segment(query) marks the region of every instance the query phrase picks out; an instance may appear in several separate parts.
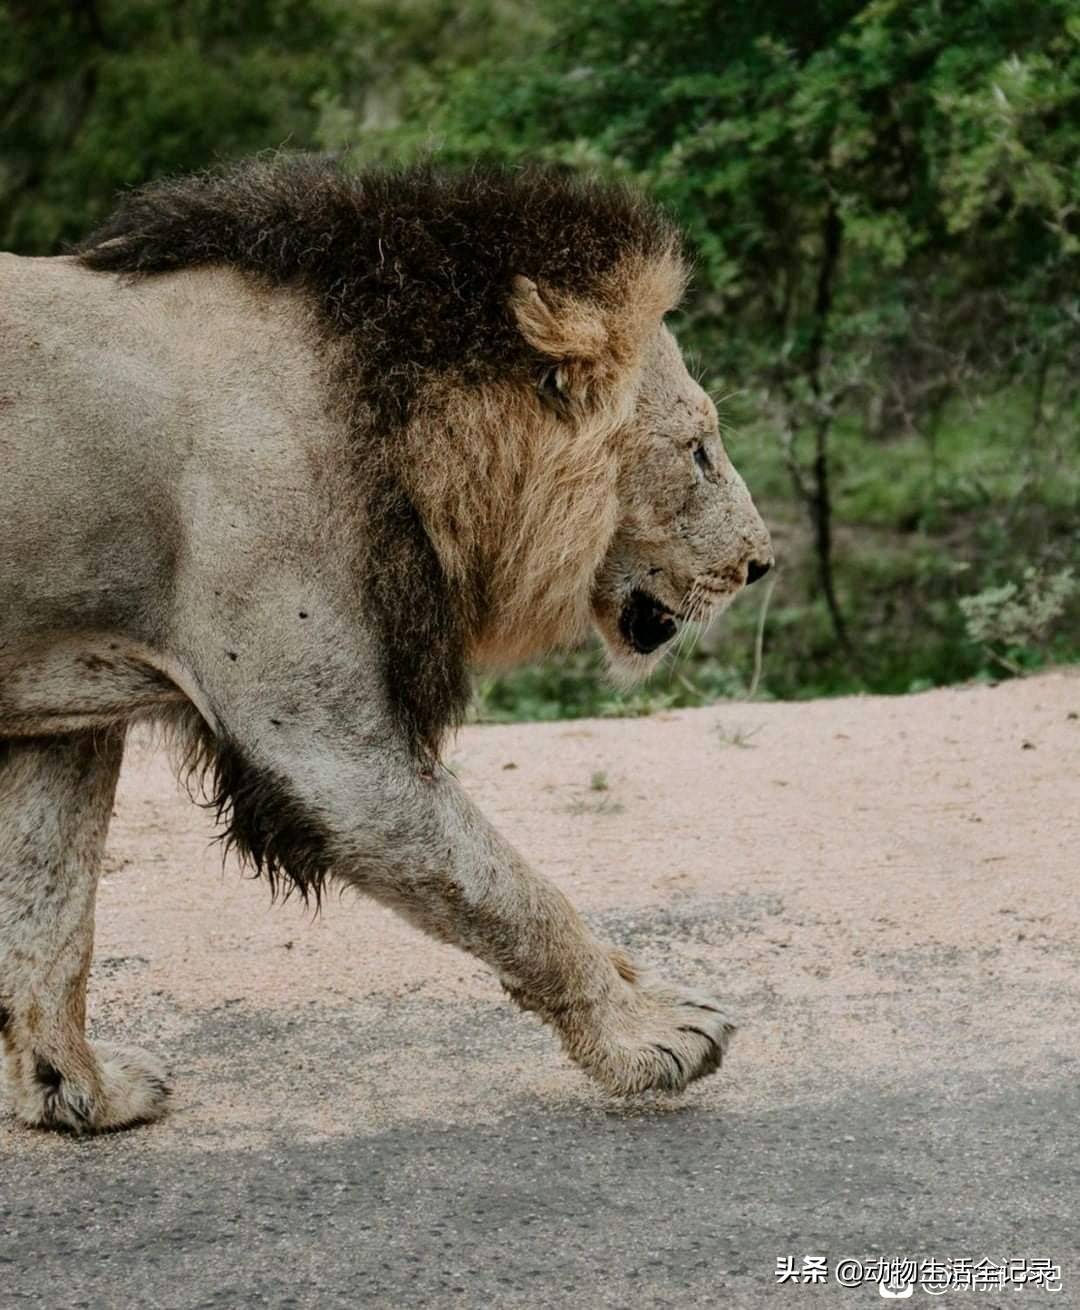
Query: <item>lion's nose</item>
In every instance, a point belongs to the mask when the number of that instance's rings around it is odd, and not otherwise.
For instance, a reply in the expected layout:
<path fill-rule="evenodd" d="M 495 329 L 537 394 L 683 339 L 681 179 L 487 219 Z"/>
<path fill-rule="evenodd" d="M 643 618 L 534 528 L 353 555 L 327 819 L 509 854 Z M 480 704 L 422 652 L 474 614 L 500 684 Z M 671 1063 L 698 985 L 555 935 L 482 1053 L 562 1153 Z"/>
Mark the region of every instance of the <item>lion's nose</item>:
<path fill-rule="evenodd" d="M 750 585 L 758 581 L 766 575 L 770 570 L 772 566 L 772 561 L 761 562 L 756 560 L 752 560 L 748 563 L 747 572 L 747 585 Z"/>

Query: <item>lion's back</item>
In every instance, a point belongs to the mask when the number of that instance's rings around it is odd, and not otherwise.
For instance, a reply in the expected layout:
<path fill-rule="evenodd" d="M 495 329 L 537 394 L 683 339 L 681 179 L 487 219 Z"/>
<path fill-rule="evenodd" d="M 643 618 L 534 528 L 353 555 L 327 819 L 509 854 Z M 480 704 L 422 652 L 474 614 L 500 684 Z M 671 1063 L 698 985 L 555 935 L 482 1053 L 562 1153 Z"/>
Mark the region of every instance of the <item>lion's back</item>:
<path fill-rule="evenodd" d="M 113 603 L 122 592 L 131 597 L 145 585 L 145 574 L 157 572 L 164 469 L 150 457 L 155 379 L 139 341 L 138 315 L 125 314 L 110 280 L 90 274 L 70 259 L 28 259 L 0 255 L 0 573 L 0 622 L 10 636 L 85 619 L 92 626 L 104 616 L 89 610 Z"/>
<path fill-rule="evenodd" d="M 137 614 L 141 628 L 163 616 L 181 559 L 188 569 L 233 568 L 240 554 L 256 569 L 287 521 L 314 519 L 310 446 L 336 438 L 337 420 L 328 417 L 324 385 L 307 332 L 304 305 L 286 291 L 265 291 L 230 269 L 188 269 L 150 279 L 91 271 L 73 259 L 28 259 L 0 255 L 0 635 L 72 625 L 109 628 Z M 207 580 L 190 580 L 197 591 Z"/>

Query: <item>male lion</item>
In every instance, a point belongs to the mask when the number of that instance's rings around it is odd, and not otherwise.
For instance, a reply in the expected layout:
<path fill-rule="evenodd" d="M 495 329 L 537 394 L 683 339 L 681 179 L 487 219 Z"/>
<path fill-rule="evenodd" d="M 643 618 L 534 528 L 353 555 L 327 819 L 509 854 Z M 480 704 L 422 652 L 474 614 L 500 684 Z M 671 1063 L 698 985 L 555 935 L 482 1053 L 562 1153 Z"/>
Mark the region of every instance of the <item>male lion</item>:
<path fill-rule="evenodd" d="M 718 1068 L 731 1028 L 712 997 L 644 978 L 625 955 L 594 940 L 571 905 L 493 830 L 438 761 L 441 740 L 465 708 L 469 664 L 503 665 L 599 628 L 616 670 L 637 677 L 652 668 L 683 622 L 704 619 L 771 566 L 770 539 L 720 443 L 714 406 L 689 376 L 663 320 L 685 281 L 676 232 L 652 207 L 625 191 L 542 170 L 442 172 L 428 167 L 350 177 L 326 161 L 282 157 L 138 191 L 73 258 L 0 260 L 0 1021 L 14 1111 L 24 1123 L 93 1133 L 156 1118 L 168 1093 L 163 1066 L 143 1052 L 87 1042 L 84 991 L 91 958 L 96 881 L 128 723 L 163 718 L 180 730 L 231 842 L 271 881 L 317 897 L 327 877 L 343 880 L 489 963 L 512 998 L 553 1025 L 573 1059 L 615 1093 L 678 1088 Z"/>

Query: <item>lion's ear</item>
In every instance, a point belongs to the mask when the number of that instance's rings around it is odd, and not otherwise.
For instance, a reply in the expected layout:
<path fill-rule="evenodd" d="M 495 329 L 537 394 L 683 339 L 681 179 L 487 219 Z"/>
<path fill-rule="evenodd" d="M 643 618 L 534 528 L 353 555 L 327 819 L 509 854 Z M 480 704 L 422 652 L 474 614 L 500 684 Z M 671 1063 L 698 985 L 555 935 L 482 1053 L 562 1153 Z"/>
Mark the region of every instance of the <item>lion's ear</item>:
<path fill-rule="evenodd" d="M 584 299 L 550 288 L 542 288 L 530 278 L 519 274 L 512 281 L 509 304 L 519 328 L 528 343 L 552 360 L 572 360 L 589 367 L 591 372 L 613 378 L 635 365 L 645 342 L 663 318 L 682 298 L 688 270 L 674 245 L 652 255 L 631 257 L 619 262 L 595 288 L 595 298 Z"/>
<path fill-rule="evenodd" d="M 595 306 L 549 288 L 542 293 L 537 284 L 527 276 L 519 275 L 513 279 L 510 295 L 510 307 L 519 328 L 527 342 L 542 354 L 554 360 L 596 361 L 604 354 L 608 346 L 608 332 L 602 317 Z"/>

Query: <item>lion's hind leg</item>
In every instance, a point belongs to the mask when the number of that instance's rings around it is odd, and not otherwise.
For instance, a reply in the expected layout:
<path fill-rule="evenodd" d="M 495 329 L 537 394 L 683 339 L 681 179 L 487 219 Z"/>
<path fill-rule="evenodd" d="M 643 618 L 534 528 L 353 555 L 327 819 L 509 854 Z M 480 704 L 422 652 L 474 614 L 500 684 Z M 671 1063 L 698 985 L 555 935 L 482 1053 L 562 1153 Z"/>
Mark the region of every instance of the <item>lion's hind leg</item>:
<path fill-rule="evenodd" d="M 90 1133 L 115 1129 L 156 1118 L 164 1109 L 167 1092 L 164 1070 L 153 1057 L 136 1050 L 91 1045 L 85 1037 L 85 994 L 93 947 L 94 910 L 98 873 L 123 752 L 123 733 L 115 731 L 0 742 L 0 1027 L 6 1059 L 8 1093 L 17 1116 L 28 1125 Z"/>

